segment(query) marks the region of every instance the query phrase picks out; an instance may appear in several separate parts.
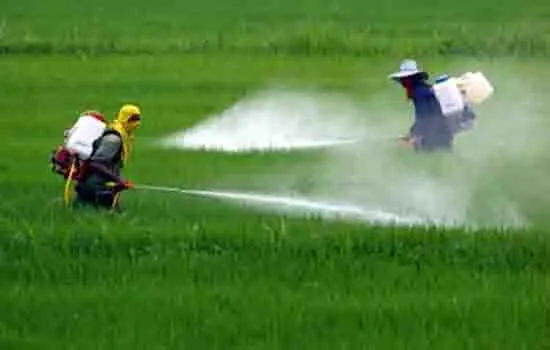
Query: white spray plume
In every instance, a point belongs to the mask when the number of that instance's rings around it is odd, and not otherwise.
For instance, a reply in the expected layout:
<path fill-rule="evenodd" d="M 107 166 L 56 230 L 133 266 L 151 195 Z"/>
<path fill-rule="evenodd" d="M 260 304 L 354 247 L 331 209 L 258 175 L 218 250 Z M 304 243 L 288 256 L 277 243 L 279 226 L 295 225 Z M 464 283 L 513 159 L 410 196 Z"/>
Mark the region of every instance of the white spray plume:
<path fill-rule="evenodd" d="M 167 137 L 161 142 L 163 146 L 181 148 L 213 150 L 231 152 L 281 150 L 288 150 L 304 148 L 321 148 L 348 144 L 356 142 L 358 138 L 364 136 L 357 128 L 353 115 L 354 111 L 346 100 L 337 98 L 328 94 L 324 96 L 324 100 L 320 100 L 318 95 L 273 90 L 256 94 L 246 98 L 228 109 L 220 115 L 213 116 L 191 128 Z"/>

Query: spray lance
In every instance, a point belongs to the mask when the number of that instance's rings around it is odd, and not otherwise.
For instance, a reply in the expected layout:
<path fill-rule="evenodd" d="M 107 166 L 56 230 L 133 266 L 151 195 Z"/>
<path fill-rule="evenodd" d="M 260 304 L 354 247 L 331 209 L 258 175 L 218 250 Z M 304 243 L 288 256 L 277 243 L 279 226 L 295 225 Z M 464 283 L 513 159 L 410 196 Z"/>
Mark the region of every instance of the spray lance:
<path fill-rule="evenodd" d="M 163 186 L 148 185 L 142 184 L 132 184 L 132 186 L 128 188 L 121 189 L 117 189 L 117 183 L 113 182 L 107 182 L 105 186 L 112 188 L 115 192 L 113 203 L 113 208 L 115 208 L 119 201 L 120 195 L 123 190 L 129 189 L 133 189 L 151 191 L 174 192 L 180 193 L 195 194 L 199 194 L 203 191 L 190 190 L 186 190 L 179 188 Z"/>
<path fill-rule="evenodd" d="M 363 208 L 352 205 L 321 202 L 313 201 L 309 199 L 289 196 L 282 196 L 254 193 L 233 192 L 201 190 L 191 190 L 172 187 L 149 185 L 135 185 L 130 188 L 141 190 L 146 190 L 177 193 L 190 195 L 216 198 L 237 201 L 242 201 L 251 203 L 255 203 L 261 206 L 301 212 L 314 212 L 335 215 L 339 217 L 343 215 L 352 217 L 365 219 L 372 222 L 398 223 L 401 224 L 417 224 L 423 221 L 421 218 L 410 216 L 404 216 L 378 209 L 373 209 Z"/>
<path fill-rule="evenodd" d="M 131 189 L 146 190 L 153 191 L 172 192 L 176 192 L 185 193 L 189 192 L 190 193 L 195 192 L 191 190 L 186 190 L 178 188 L 173 187 L 161 186 L 152 185 L 138 184 L 134 184 Z"/>
<path fill-rule="evenodd" d="M 186 191 L 181 189 L 172 187 L 160 186 L 151 185 L 139 184 L 132 184 L 132 186 L 126 189 L 150 190 L 156 191 L 173 192 L 179 192 Z M 115 189 L 118 185 L 114 182 L 107 182 L 106 185 L 108 187 Z M 121 189 L 116 192 L 121 193 Z"/>

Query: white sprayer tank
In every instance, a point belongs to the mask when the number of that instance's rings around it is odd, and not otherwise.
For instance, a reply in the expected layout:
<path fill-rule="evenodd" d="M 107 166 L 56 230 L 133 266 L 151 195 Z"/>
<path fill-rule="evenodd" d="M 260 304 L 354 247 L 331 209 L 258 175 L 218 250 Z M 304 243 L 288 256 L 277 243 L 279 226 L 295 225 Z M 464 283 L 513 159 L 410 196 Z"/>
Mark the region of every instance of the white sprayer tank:
<path fill-rule="evenodd" d="M 464 98 L 459 88 L 458 88 L 456 79 L 452 78 L 446 78 L 442 80 L 437 82 L 433 86 L 434 93 L 440 105 L 442 112 L 444 116 L 450 116 L 455 115 L 462 112 L 465 107 L 465 103 Z"/>
<path fill-rule="evenodd" d="M 65 148 L 69 151 L 78 155 L 79 158 L 83 160 L 87 159 L 91 154 L 93 147 L 93 142 L 102 135 L 106 127 L 106 123 L 90 115 L 82 115 L 71 129 L 69 135 L 65 144 Z"/>
<path fill-rule="evenodd" d="M 471 73 L 473 72 L 468 72 L 458 78 L 457 79 L 457 84 L 464 95 L 466 100 L 470 103 L 475 104 L 480 104 L 482 103 L 493 94 L 494 88 L 484 75 L 483 73 L 479 72 Z"/>

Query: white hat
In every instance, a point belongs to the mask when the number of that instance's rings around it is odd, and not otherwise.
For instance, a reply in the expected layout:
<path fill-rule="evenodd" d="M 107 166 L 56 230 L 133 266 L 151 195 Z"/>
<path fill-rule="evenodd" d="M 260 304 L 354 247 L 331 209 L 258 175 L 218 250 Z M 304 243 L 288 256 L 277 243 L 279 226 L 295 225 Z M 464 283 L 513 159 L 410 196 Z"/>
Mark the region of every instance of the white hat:
<path fill-rule="evenodd" d="M 407 59 L 403 61 L 402 60 L 400 67 L 400 71 L 389 75 L 389 78 L 394 79 L 398 79 L 415 75 L 420 74 L 425 74 L 425 72 L 419 69 L 416 61 L 411 59 Z"/>

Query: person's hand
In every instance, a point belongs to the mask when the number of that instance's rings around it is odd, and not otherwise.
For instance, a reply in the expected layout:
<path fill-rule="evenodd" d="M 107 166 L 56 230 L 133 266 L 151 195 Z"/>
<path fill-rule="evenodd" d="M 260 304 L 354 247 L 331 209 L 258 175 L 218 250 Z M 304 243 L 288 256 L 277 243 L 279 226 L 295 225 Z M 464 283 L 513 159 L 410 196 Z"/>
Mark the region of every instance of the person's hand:
<path fill-rule="evenodd" d="M 133 188 L 134 186 L 134 184 L 130 181 L 121 179 L 117 182 L 109 182 L 108 181 L 107 186 L 110 187 L 116 192 Z"/>
<path fill-rule="evenodd" d="M 131 181 L 125 180 L 121 180 L 117 185 L 118 188 L 120 188 L 120 190 L 124 190 L 131 189 L 135 186 L 134 185 Z"/>
<path fill-rule="evenodd" d="M 409 134 L 410 135 L 404 135 L 399 137 L 399 140 L 404 144 L 408 146 L 410 146 L 414 145 L 417 140 L 415 137 Z"/>
<path fill-rule="evenodd" d="M 401 135 L 399 138 L 399 140 L 405 143 L 407 143 L 411 142 L 412 138 L 410 135 Z"/>

